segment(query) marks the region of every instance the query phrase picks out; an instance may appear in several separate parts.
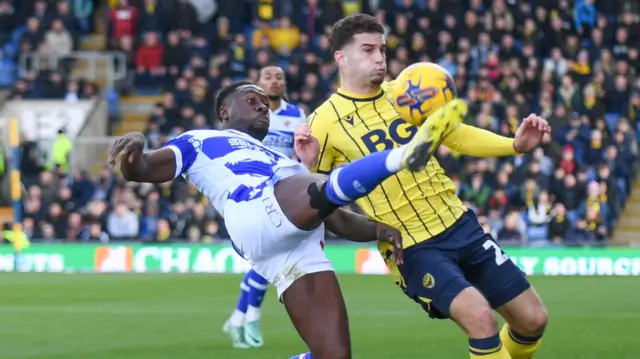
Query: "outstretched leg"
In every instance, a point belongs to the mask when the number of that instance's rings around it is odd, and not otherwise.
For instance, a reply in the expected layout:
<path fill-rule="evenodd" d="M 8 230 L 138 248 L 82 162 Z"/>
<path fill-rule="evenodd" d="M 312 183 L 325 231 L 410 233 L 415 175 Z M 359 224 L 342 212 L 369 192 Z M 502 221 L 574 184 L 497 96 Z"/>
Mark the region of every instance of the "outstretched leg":
<path fill-rule="evenodd" d="M 335 273 L 330 271 L 325 271 L 306 275 L 293 283 L 283 294 L 283 302 L 294 326 L 309 348 L 310 352 L 292 358 L 335 359 L 351 359 L 351 353 L 348 318 L 344 301 Z"/>
<path fill-rule="evenodd" d="M 442 107 L 426 120 L 409 143 L 400 147 L 369 154 L 353 162 L 337 168 L 332 171 L 326 181 L 318 181 L 305 189 L 299 187 L 305 185 L 305 181 L 300 181 L 293 177 L 283 180 L 276 185 L 276 196 L 283 211 L 289 220 L 300 229 L 307 230 L 312 229 L 320 225 L 326 217 L 338 208 L 351 203 L 367 195 L 389 177 L 404 169 L 408 169 L 412 171 L 422 171 L 444 138 L 450 134 L 462 121 L 463 116 L 467 110 L 467 106 L 460 100 L 454 100 Z"/>
<path fill-rule="evenodd" d="M 367 195 L 386 179 L 403 169 L 403 157 L 406 147 L 378 152 L 364 157 L 358 160 L 338 168 L 331 172 L 328 178 L 324 176 L 317 176 L 311 180 L 308 176 L 296 176 L 285 179 L 277 183 L 275 189 L 276 198 L 285 215 L 294 225 L 303 230 L 310 230 L 317 227 L 336 209 L 353 202 L 359 198 Z"/>

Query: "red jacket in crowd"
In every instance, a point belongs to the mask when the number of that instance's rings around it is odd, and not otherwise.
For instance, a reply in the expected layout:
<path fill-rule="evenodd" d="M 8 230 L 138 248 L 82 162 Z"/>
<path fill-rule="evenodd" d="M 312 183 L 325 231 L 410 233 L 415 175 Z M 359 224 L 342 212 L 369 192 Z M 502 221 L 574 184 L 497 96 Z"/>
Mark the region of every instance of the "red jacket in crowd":
<path fill-rule="evenodd" d="M 134 7 L 130 6 L 121 7 L 120 6 L 113 8 L 110 12 L 110 20 L 113 25 L 113 37 L 117 39 L 124 36 L 128 36 L 135 37 L 136 30 L 136 26 L 138 19 L 138 9 Z"/>
<path fill-rule="evenodd" d="M 138 68 L 151 69 L 159 68 L 163 65 L 162 63 L 164 48 L 163 44 L 158 44 L 151 46 L 144 44 L 139 47 L 136 56 L 136 65 Z"/>

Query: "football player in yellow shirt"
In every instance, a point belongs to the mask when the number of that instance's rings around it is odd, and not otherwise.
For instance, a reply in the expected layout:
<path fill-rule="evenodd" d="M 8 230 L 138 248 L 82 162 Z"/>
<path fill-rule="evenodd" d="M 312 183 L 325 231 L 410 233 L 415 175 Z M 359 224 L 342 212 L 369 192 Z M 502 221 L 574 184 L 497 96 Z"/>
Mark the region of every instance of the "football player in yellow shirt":
<path fill-rule="evenodd" d="M 434 318 L 450 318 L 460 326 L 468 336 L 471 358 L 498 359 L 529 359 L 538 348 L 547 323 L 547 311 L 522 271 L 514 264 L 490 235 L 484 233 L 474 213 L 466 208 L 455 194 L 455 186 L 433 157 L 424 172 L 401 171 L 386 180 L 372 192 L 356 202 L 370 218 L 398 229 L 402 233 L 404 250 L 403 263 L 397 267 L 390 258 L 390 248 L 384 243 L 379 243 L 378 248 L 385 259 L 396 284 Z M 316 172 L 325 173 L 372 153 L 401 146 L 409 142 L 418 129 L 400 119 L 390 100 L 394 82 L 383 83 L 386 73 L 384 27 L 371 16 L 358 14 L 341 19 L 334 25 L 330 43 L 340 74 L 341 88 L 308 117 L 308 126 L 301 126 L 296 133 L 296 154 L 306 166 Z M 545 119 L 532 115 L 523 121 L 514 138 L 506 138 L 481 129 L 461 124 L 443 140 L 442 144 L 460 153 L 477 157 L 512 156 L 533 150 L 550 129 Z M 507 323 L 500 332 L 493 310 L 497 310 Z"/>

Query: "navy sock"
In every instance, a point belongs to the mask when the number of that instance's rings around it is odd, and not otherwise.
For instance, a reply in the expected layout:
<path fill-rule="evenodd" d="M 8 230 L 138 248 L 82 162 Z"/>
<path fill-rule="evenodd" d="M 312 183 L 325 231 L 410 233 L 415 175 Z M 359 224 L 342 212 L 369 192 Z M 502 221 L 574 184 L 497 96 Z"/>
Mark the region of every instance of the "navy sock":
<path fill-rule="evenodd" d="M 361 158 L 356 161 L 340 167 L 331 172 L 326 184 L 326 194 L 328 199 L 333 203 L 339 206 L 343 206 L 351 203 L 358 199 L 367 195 L 385 180 L 402 169 L 401 163 L 403 148 L 398 148 L 391 150 L 387 150 L 371 154 Z"/>
<path fill-rule="evenodd" d="M 492 337 L 479 339 L 469 339 L 470 352 L 475 355 L 480 356 L 488 355 L 499 351 L 502 347 L 501 341 L 498 333 Z"/>

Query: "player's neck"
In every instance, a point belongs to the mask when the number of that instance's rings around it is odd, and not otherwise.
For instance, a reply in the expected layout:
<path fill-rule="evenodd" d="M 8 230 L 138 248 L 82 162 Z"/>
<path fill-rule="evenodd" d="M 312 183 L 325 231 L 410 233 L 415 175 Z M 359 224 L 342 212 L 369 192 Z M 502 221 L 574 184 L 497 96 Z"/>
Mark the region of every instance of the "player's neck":
<path fill-rule="evenodd" d="M 376 95 L 380 90 L 380 85 L 371 84 L 363 85 L 349 82 L 345 78 L 341 78 L 341 82 L 340 87 L 341 90 L 350 94 L 355 95 L 359 97 L 364 97 Z"/>
<path fill-rule="evenodd" d="M 269 99 L 269 106 L 271 111 L 275 111 L 279 109 L 281 107 L 282 103 L 282 99 L 281 98 L 279 99 L 273 99 L 275 100 Z"/>

